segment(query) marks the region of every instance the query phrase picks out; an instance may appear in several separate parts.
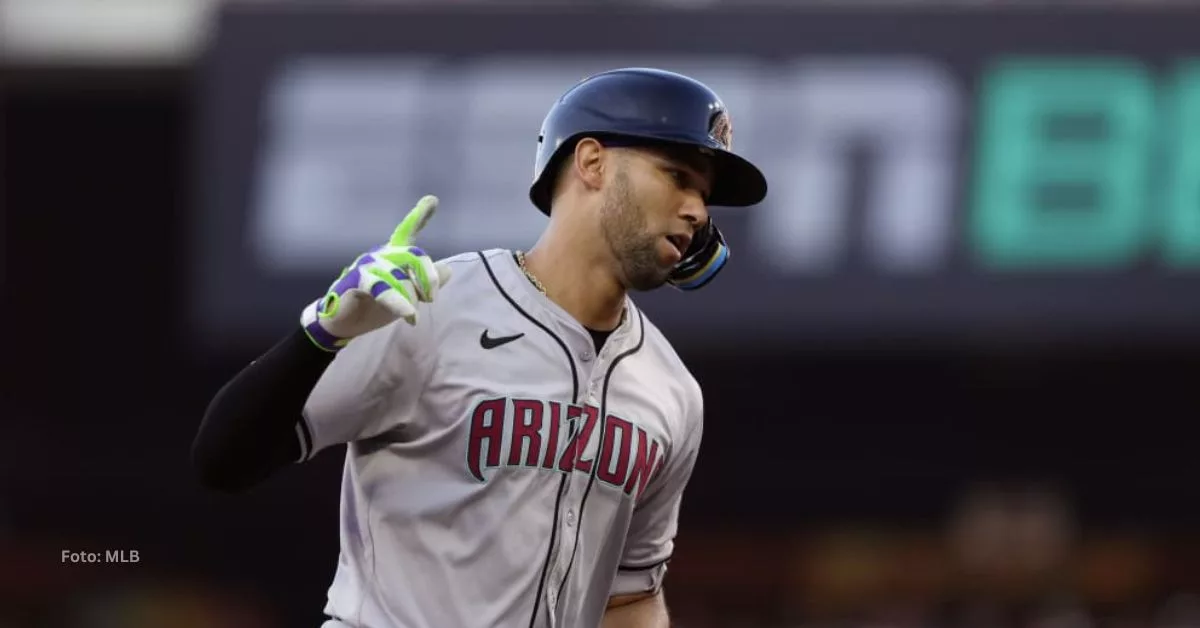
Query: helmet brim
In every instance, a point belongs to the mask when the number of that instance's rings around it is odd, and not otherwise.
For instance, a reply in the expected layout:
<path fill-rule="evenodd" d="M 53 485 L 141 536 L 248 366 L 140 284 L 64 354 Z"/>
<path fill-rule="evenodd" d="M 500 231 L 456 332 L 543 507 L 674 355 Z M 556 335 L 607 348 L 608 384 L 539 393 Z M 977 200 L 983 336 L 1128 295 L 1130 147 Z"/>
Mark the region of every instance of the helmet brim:
<path fill-rule="evenodd" d="M 713 175 L 713 187 L 707 201 L 707 205 L 730 207 L 746 207 L 755 205 L 763 201 L 767 195 L 768 186 L 765 176 L 760 169 L 746 159 L 736 154 L 721 150 L 713 150 L 712 162 L 714 170 Z"/>
<path fill-rule="evenodd" d="M 534 205 L 549 216 L 553 178 L 559 159 L 573 148 L 579 138 L 587 136 L 601 137 L 608 145 L 690 147 L 700 150 L 710 159 L 713 169 L 713 186 L 707 201 L 708 206 L 745 207 L 756 205 L 765 199 L 768 189 L 766 177 L 758 167 L 748 160 L 732 152 L 709 145 L 701 145 L 693 141 L 649 135 L 598 133 L 581 133 L 572 137 L 556 150 L 546 167 L 530 189 L 530 198 Z"/>

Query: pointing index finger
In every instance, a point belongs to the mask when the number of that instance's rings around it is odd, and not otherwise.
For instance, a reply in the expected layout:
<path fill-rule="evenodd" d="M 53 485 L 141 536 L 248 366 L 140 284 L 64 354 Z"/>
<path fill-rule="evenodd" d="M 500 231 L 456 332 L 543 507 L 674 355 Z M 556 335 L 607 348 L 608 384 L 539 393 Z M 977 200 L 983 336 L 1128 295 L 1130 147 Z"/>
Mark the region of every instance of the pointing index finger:
<path fill-rule="evenodd" d="M 416 235 L 422 230 L 436 211 L 438 203 L 438 197 L 431 195 L 426 195 L 419 200 L 393 232 L 389 240 L 389 245 L 399 247 L 411 246 L 415 240 Z"/>

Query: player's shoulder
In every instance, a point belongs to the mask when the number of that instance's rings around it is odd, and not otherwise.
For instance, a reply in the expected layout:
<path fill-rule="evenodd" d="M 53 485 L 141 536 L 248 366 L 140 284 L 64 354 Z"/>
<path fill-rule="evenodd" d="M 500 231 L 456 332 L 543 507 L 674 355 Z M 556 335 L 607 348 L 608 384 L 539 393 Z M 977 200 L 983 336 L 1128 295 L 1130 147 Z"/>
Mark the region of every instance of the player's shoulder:
<path fill-rule="evenodd" d="M 436 262 L 446 264 L 456 269 L 477 268 L 481 270 L 490 265 L 494 265 L 497 260 L 506 256 L 511 256 L 513 251 L 503 248 L 493 248 L 482 250 L 461 252 L 445 257 L 436 258 Z"/>
<path fill-rule="evenodd" d="M 642 324 L 644 333 L 644 345 L 646 350 L 654 354 L 668 365 L 672 370 L 690 373 L 684 361 L 675 349 L 672 342 L 668 339 L 666 335 L 644 310 L 637 308 L 637 312 Z"/>
<path fill-rule="evenodd" d="M 448 265 L 454 270 L 466 270 L 474 268 L 482 267 L 484 260 L 490 257 L 494 257 L 504 252 L 500 249 L 492 249 L 484 251 L 465 251 L 456 253 L 445 257 L 435 258 L 436 263 Z"/>
<path fill-rule="evenodd" d="M 641 316 L 644 336 L 643 350 L 648 352 L 661 374 L 659 380 L 677 399 L 677 409 L 682 410 L 673 421 L 680 446 L 689 449 L 698 447 L 704 424 L 704 401 L 702 389 L 697 379 L 665 334 L 649 317 L 644 311 L 639 311 Z"/>
<path fill-rule="evenodd" d="M 691 400 L 698 404 L 702 404 L 702 390 L 698 381 L 692 372 L 666 335 L 643 310 L 639 310 L 644 332 L 644 350 L 648 351 L 661 365 L 671 381 L 679 383 Z"/>
<path fill-rule="evenodd" d="M 485 250 L 460 252 L 446 257 L 437 258 L 435 262 L 447 266 L 451 272 L 451 279 L 447 286 L 457 289 L 480 282 L 490 283 L 494 281 L 499 263 L 505 255 L 512 255 L 511 251 L 504 249 L 497 248 Z"/>
<path fill-rule="evenodd" d="M 497 249 L 486 251 L 467 251 L 445 256 L 432 256 L 436 263 L 450 269 L 450 280 L 438 290 L 436 297 L 430 301 L 421 301 L 415 304 L 418 311 L 418 323 L 415 328 L 402 319 L 396 319 L 380 329 L 363 336 L 367 340 L 357 340 L 359 347 L 372 342 L 391 342 L 422 345 L 428 348 L 431 343 L 436 344 L 442 342 L 447 334 L 451 334 L 462 325 L 477 320 L 495 291 L 492 285 L 495 271 L 488 268 L 489 263 L 494 267 L 500 266 L 497 262 L 504 251 Z"/>
<path fill-rule="evenodd" d="M 460 324 L 478 325 L 482 322 L 487 325 L 499 324 L 503 317 L 518 315 L 519 310 L 511 306 L 513 295 L 513 287 L 520 272 L 516 264 L 513 251 L 499 248 L 462 252 L 445 257 L 435 257 L 436 263 L 450 269 L 450 280 L 440 289 L 432 302 L 423 305 L 439 322 L 439 328 L 448 329 Z"/>

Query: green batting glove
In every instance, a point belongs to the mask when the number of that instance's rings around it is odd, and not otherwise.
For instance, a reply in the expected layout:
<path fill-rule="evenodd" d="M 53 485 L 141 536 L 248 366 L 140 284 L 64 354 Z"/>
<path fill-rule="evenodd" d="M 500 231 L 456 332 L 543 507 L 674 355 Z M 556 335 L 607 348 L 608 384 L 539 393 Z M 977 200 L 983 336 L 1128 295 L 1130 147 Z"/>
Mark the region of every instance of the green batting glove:
<path fill-rule="evenodd" d="M 446 265 L 436 263 L 421 249 L 414 245 L 416 237 L 436 212 L 439 199 L 430 195 L 420 199 L 394 231 L 388 242 L 361 255 L 343 271 L 324 296 L 311 303 L 302 312 L 301 323 L 308 336 L 318 347 L 331 352 L 339 350 L 353 338 L 402 318 L 411 325 L 417 325 L 417 301 L 432 302 L 440 288 L 449 281 L 451 273 Z"/>

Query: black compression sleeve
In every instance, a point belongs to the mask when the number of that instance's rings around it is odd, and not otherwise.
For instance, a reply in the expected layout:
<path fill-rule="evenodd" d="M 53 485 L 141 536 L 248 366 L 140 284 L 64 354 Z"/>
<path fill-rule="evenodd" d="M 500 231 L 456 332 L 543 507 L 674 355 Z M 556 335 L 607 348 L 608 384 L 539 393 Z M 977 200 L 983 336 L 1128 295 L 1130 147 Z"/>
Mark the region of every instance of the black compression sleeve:
<path fill-rule="evenodd" d="M 302 448 L 297 433 L 297 425 L 303 423 L 302 410 L 312 390 L 332 360 L 333 354 L 320 350 L 309 340 L 301 329 L 297 329 L 241 371 L 218 391 L 208 407 L 192 446 L 192 462 L 201 482 L 207 487 L 228 492 L 242 491 L 264 480 L 277 470 L 300 459 Z"/>

